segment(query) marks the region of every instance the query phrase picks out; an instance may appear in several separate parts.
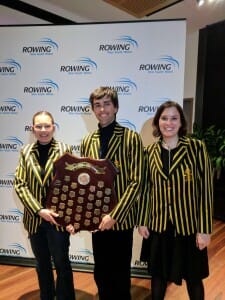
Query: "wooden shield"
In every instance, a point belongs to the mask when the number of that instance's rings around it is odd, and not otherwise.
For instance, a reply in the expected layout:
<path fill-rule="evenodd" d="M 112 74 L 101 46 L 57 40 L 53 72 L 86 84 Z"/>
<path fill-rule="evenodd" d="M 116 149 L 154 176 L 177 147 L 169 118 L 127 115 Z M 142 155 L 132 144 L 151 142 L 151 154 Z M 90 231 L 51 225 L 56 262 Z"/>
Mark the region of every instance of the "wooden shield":
<path fill-rule="evenodd" d="M 114 180 L 118 171 L 109 159 L 99 159 L 99 160 L 83 157 L 77 157 L 69 153 L 66 153 L 54 162 L 55 175 L 51 184 L 50 185 L 47 197 L 46 207 L 59 214 L 59 217 L 56 218 L 57 223 L 63 226 L 70 224 L 74 225 L 75 231 L 86 230 L 92 231 L 97 229 L 103 216 L 110 213 L 117 203 L 117 199 L 114 187 Z"/>

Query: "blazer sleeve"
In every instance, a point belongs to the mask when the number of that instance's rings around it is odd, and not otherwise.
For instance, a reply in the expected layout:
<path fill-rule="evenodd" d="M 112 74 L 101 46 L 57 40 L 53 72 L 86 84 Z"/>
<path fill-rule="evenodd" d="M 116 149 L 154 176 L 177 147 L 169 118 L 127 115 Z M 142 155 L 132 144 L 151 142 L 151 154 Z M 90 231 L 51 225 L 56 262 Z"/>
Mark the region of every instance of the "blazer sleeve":
<path fill-rule="evenodd" d="M 212 210 L 213 202 L 213 172 L 210 159 L 205 146 L 204 142 L 199 141 L 199 147 L 197 156 L 198 166 L 198 181 L 199 185 L 198 214 L 198 233 L 212 233 L 212 214 L 213 208 Z"/>
<path fill-rule="evenodd" d="M 110 213 L 111 217 L 118 221 L 116 222 L 122 223 L 126 220 L 127 216 L 130 212 L 130 209 L 135 205 L 139 198 L 140 188 L 142 183 L 143 167 L 143 146 L 141 138 L 139 134 L 135 132 L 128 131 L 128 136 L 123 138 L 127 138 L 129 146 L 125 149 L 123 149 L 124 155 L 124 164 L 128 164 L 126 168 L 128 170 L 127 174 L 120 175 L 120 181 L 124 184 L 124 179 L 126 176 L 126 183 L 125 188 L 123 193 L 120 197 L 120 199 L 114 210 Z"/>
<path fill-rule="evenodd" d="M 19 198 L 23 204 L 26 208 L 28 213 L 31 215 L 35 214 L 41 207 L 42 209 L 40 202 L 35 198 L 28 185 L 28 179 L 29 175 L 27 171 L 26 165 L 25 154 L 22 149 L 20 153 L 19 162 L 15 173 L 14 186 L 15 190 Z"/>
<path fill-rule="evenodd" d="M 137 223 L 138 226 L 149 226 L 149 222 L 150 222 L 149 218 L 150 214 L 150 174 L 148 158 L 148 151 L 146 146 L 144 149 L 144 162 L 143 171 L 142 182 L 141 186 L 140 195 L 138 203 Z"/>

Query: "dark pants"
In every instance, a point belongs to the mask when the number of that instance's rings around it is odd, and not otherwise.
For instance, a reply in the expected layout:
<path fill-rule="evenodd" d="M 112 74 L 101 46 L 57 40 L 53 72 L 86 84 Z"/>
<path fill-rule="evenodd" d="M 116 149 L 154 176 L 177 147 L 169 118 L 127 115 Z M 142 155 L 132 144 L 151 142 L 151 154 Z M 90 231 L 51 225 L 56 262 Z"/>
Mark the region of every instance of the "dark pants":
<path fill-rule="evenodd" d="M 39 227 L 37 233 L 30 235 L 30 240 L 32 249 L 37 262 L 36 268 L 39 282 L 40 290 L 40 300 L 51 300 L 55 299 L 54 296 L 58 300 L 74 300 L 75 298 L 74 288 L 73 281 L 73 275 L 71 265 L 69 259 L 69 247 L 70 243 L 69 238 L 69 232 L 59 232 L 48 222 L 44 221 Z M 52 258 L 55 266 L 57 276 L 56 283 L 56 287 L 55 287 L 53 275 L 52 264 Z"/>
<path fill-rule="evenodd" d="M 130 292 L 131 284 L 130 273 L 132 253 L 133 235 L 133 231 L 131 228 L 130 230 L 118 231 L 108 230 L 110 231 L 97 232 L 92 234 L 92 239 L 94 259 L 95 264 L 94 267 L 94 276 L 98 289 L 99 296 L 99 300 L 131 300 L 131 296 Z"/>

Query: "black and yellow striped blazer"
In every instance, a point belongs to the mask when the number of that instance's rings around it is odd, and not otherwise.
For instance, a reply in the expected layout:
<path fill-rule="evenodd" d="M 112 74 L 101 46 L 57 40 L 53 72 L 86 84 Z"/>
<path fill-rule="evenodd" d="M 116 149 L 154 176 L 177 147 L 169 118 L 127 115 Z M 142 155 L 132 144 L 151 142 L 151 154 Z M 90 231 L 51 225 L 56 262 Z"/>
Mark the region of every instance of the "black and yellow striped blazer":
<path fill-rule="evenodd" d="M 106 158 L 112 161 L 113 164 L 118 168 L 119 172 L 115 179 L 115 188 L 118 200 L 118 203 L 114 210 L 110 213 L 110 216 L 117 221 L 113 228 L 115 230 L 122 230 L 131 228 L 136 225 L 136 220 L 137 214 L 136 204 L 141 185 L 143 166 L 143 156 L 144 158 L 142 141 L 138 133 L 116 123 L 113 134 L 109 142 Z M 98 129 L 96 131 L 86 136 L 81 143 L 81 156 L 88 157 L 96 159 L 100 159 L 100 134 Z"/>
<path fill-rule="evenodd" d="M 161 140 L 146 147 L 145 151 L 146 173 L 141 196 L 141 204 L 139 211 L 138 225 L 144 225 L 156 232 L 161 232 L 165 231 L 168 220 L 170 219 L 174 225 L 178 234 L 184 235 L 188 235 L 196 233 L 211 233 L 212 229 L 212 213 L 213 191 L 213 173 L 208 155 L 206 150 L 205 145 L 202 141 L 185 137 L 180 137 L 178 145 L 178 149 L 174 155 L 168 176 L 164 173 L 161 156 Z"/>
<path fill-rule="evenodd" d="M 42 180 L 41 173 L 41 168 L 37 159 L 38 153 L 38 147 L 37 143 L 27 144 L 21 149 L 19 161 L 15 174 L 14 187 L 17 194 L 24 206 L 24 212 L 23 221 L 25 228 L 28 232 L 32 234 L 36 232 L 38 227 L 42 223 L 42 218 L 38 216 L 37 212 L 42 208 L 42 199 L 46 198 L 47 191 L 50 184 L 54 175 L 54 161 L 66 152 L 72 153 L 72 150 L 70 146 L 63 143 L 57 141 L 53 139 L 51 146 L 49 150 L 49 157 L 46 163 L 45 170 L 45 174 Z M 63 231 L 63 227 L 58 227 L 58 229 Z"/>

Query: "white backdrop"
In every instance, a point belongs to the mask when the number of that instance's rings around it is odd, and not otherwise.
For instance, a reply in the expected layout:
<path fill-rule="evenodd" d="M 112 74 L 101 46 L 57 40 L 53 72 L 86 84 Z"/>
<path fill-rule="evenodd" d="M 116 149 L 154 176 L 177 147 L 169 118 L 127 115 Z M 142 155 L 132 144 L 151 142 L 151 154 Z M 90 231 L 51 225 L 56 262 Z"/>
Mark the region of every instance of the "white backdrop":
<path fill-rule="evenodd" d="M 0 124 L 1 128 L 0 137 L 0 190 L 1 194 L 0 205 L 0 256 L 32 258 L 33 256 L 22 222 L 23 208 L 13 189 L 14 172 L 18 162 L 19 152 L 22 145 L 33 141 L 31 130 L 31 120 L 34 113 L 40 110 L 46 110 L 52 112 L 57 125 L 56 138 L 72 145 L 75 154 L 79 156 L 79 145 L 83 136 L 96 128 L 97 122 L 91 111 L 88 99 L 91 92 L 96 88 L 103 85 L 113 87 L 119 94 L 119 111 L 117 115 L 117 122 L 141 133 L 145 145 L 152 141 L 151 130 L 151 120 L 158 106 L 169 98 L 183 104 L 184 65 L 186 30 L 186 22 L 182 20 L 164 21 L 73 25 L 65 26 L 0 27 Z M 93 260 L 90 233 L 82 231 L 71 238 L 70 258 L 72 263 L 83 264 L 93 264 Z M 135 231 L 132 264 L 132 268 L 146 268 L 139 262 L 140 243 L 141 239 Z"/>

